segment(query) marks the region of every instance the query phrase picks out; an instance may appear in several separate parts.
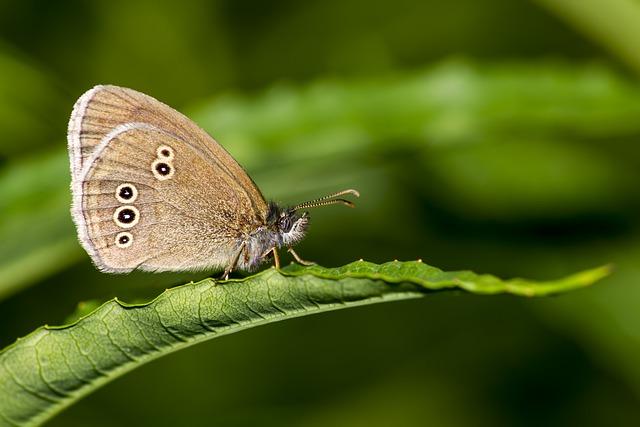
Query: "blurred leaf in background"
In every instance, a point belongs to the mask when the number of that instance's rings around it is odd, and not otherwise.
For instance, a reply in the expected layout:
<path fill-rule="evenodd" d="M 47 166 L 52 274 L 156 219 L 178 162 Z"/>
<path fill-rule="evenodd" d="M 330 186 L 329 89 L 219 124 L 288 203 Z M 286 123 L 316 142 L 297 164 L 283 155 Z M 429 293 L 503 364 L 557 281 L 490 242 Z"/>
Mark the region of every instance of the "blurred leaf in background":
<path fill-rule="evenodd" d="M 551 300 L 517 301 L 507 297 L 446 296 L 297 320 L 246 332 L 172 355 L 118 380 L 57 417 L 51 425 L 200 425 L 389 425 L 631 425 L 640 423 L 640 349 L 639 270 L 640 87 L 638 83 L 640 4 L 631 0 L 546 1 L 456 0 L 451 2 L 334 0 L 301 2 L 217 1 L 168 2 L 0 0 L 0 344 L 4 347 L 42 324 L 60 324 L 81 301 L 120 297 L 126 301 L 150 298 L 166 287 L 203 276 L 185 274 L 109 276 L 97 272 L 77 243 L 69 214 L 68 170 L 65 137 L 68 115 L 77 96 L 97 82 L 133 86 L 185 112 L 219 140 L 246 168 L 268 197 L 291 203 L 342 187 L 357 187 L 363 195 L 354 211 L 328 208 L 317 213 L 300 253 L 324 265 L 340 265 L 361 257 L 375 261 L 422 258 L 439 267 L 545 279 L 607 262 L 617 265 L 613 277 L 593 288 Z"/>

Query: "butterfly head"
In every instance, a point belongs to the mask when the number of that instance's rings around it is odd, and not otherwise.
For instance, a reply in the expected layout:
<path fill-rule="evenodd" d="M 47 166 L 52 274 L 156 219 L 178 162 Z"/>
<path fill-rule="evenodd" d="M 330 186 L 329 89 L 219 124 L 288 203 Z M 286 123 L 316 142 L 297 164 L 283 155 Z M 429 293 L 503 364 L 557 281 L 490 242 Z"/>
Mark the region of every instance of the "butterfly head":
<path fill-rule="evenodd" d="M 289 247 L 294 245 L 301 241 L 304 237 L 309 224 L 309 215 L 307 211 L 301 213 L 293 208 L 281 208 L 274 203 L 271 203 L 268 221 L 273 231 L 277 234 L 277 239 L 281 246 L 285 246 Z"/>
<path fill-rule="evenodd" d="M 304 237 L 308 227 L 310 218 L 308 213 L 304 209 L 334 204 L 343 204 L 353 208 L 353 203 L 338 196 L 349 194 L 359 197 L 359 193 L 355 190 L 349 189 L 313 200 L 305 202 L 289 208 L 280 208 L 276 203 L 271 203 L 269 207 L 268 222 L 272 231 L 276 233 L 279 246 L 285 246 L 290 247 L 301 241 Z"/>
<path fill-rule="evenodd" d="M 344 204 L 353 208 L 353 203 L 338 197 L 347 193 L 358 197 L 359 193 L 355 190 L 346 190 L 311 201 L 305 202 L 292 207 L 283 207 L 273 202 L 269 202 L 266 222 L 253 232 L 248 239 L 242 242 L 245 246 L 246 255 L 238 259 L 238 267 L 243 270 L 253 271 L 268 258 L 264 257 L 276 248 L 286 247 L 290 249 L 304 238 L 309 225 L 310 217 L 306 209 L 314 207 L 335 204 Z"/>

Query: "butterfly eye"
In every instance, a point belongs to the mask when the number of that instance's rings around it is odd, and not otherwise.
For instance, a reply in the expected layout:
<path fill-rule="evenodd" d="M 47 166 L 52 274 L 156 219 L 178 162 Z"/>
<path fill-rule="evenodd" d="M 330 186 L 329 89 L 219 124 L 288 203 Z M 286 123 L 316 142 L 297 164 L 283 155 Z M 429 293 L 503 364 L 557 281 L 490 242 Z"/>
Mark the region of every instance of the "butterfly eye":
<path fill-rule="evenodd" d="M 279 229 L 285 232 L 287 232 L 290 230 L 291 226 L 291 222 L 289 218 L 290 217 L 281 217 L 278 222 Z"/>
<path fill-rule="evenodd" d="M 137 199 L 138 193 L 137 189 L 134 185 L 129 183 L 125 183 L 118 186 L 115 192 L 115 196 L 118 201 L 122 203 L 132 203 Z"/>
<path fill-rule="evenodd" d="M 129 247 L 133 242 L 133 236 L 131 233 L 127 232 L 121 232 L 116 235 L 115 244 L 120 248 L 124 248 L 122 249 Z"/>

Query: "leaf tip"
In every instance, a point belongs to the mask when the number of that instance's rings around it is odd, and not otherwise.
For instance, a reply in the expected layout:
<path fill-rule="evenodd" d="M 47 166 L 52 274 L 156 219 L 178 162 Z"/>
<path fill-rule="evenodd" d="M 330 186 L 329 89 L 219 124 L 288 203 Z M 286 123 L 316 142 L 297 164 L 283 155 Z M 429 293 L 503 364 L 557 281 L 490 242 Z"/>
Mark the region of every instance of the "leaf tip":
<path fill-rule="evenodd" d="M 606 264 L 596 268 L 577 273 L 576 276 L 576 281 L 579 281 L 587 285 L 594 283 L 608 276 L 614 272 L 615 266 L 611 264 Z"/>

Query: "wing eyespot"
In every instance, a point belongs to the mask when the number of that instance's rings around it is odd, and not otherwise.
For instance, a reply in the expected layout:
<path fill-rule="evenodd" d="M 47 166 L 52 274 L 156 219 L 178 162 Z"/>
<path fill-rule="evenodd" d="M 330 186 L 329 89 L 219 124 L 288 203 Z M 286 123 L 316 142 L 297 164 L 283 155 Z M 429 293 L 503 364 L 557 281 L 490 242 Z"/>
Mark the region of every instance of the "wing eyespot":
<path fill-rule="evenodd" d="M 115 196 L 118 201 L 122 203 L 132 203 L 136 200 L 138 196 L 138 191 L 134 184 L 128 183 L 123 183 L 117 187 L 115 192 Z"/>
<path fill-rule="evenodd" d="M 167 180 L 173 177 L 175 173 L 175 170 L 172 163 L 170 161 L 166 161 L 162 159 L 157 159 L 152 163 L 151 170 L 155 178 L 161 181 Z"/>
<path fill-rule="evenodd" d="M 139 222 L 140 218 L 140 214 L 138 210 L 135 206 L 130 205 L 126 205 L 117 208 L 114 212 L 113 218 L 116 225 L 122 228 L 130 228 L 134 226 Z"/>
<path fill-rule="evenodd" d="M 122 249 L 123 249 L 127 248 L 131 246 L 133 242 L 133 235 L 129 232 L 121 232 L 116 235 L 115 242 L 116 246 Z"/>
<path fill-rule="evenodd" d="M 161 145 L 157 148 L 156 153 L 158 158 L 166 160 L 171 161 L 174 159 L 174 152 L 172 148 L 170 146 L 166 145 Z"/>

